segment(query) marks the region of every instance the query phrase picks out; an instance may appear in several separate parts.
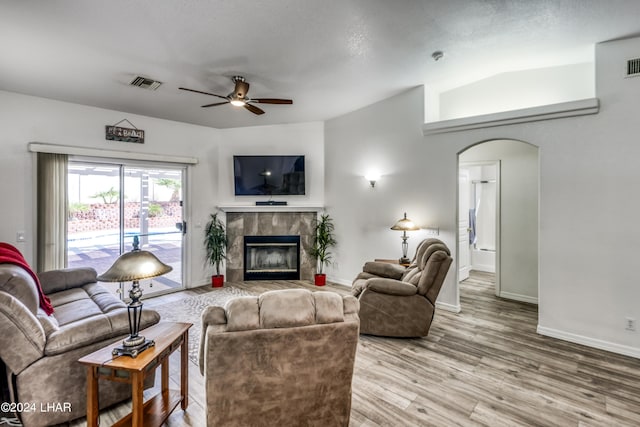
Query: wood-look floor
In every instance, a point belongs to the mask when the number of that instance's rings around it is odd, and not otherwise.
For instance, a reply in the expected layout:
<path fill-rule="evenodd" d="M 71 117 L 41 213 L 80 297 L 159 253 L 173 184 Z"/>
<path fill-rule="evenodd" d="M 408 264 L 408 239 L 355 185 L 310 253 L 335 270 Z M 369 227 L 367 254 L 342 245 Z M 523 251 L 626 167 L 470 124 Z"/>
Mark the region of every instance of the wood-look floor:
<path fill-rule="evenodd" d="M 495 298 L 491 274 L 475 273 L 461 287 L 461 313 L 457 314 L 437 309 L 429 336 L 421 339 L 396 339 L 361 336 L 353 382 L 351 426 L 492 426 L 640 426 L 640 360 L 536 335 L 537 306 Z M 188 410 L 184 412 L 178 408 L 167 421 L 168 426 L 206 426 L 203 380 L 197 367 L 191 363 L 189 375 L 190 387 Z M 295 287 L 319 289 L 307 282 L 247 282 L 233 285 L 256 291 Z M 130 410 L 129 404 L 123 403 L 101 414 L 101 425 L 110 425 Z M 204 287 L 147 300 L 146 307 L 209 291 Z M 171 364 L 171 380 L 175 388 L 179 386 L 179 355 L 173 354 Z M 347 294 L 349 288 L 329 284 L 325 289 Z M 86 423 L 81 419 L 70 425 L 81 426 Z"/>

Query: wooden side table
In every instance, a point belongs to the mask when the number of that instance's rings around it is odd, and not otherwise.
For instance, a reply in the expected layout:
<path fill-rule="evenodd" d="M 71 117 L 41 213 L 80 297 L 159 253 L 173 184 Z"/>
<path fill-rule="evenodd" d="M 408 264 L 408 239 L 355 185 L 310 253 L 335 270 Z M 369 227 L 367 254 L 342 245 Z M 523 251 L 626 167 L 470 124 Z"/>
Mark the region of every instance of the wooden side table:
<path fill-rule="evenodd" d="M 179 403 L 184 411 L 188 405 L 188 329 L 193 325 L 189 323 L 161 322 L 140 332 L 145 337 L 155 341 L 155 346 L 144 351 L 135 358 L 127 356 L 114 357 L 111 350 L 120 343 L 114 343 L 82 358 L 78 361 L 87 366 L 87 427 L 98 427 L 99 416 L 98 397 L 98 379 L 129 383 L 132 387 L 132 412 L 117 422 L 114 426 L 130 426 L 137 427 L 162 425 Z M 169 357 L 177 348 L 181 348 L 181 384 L 180 391 L 169 390 Z M 161 366 L 161 392 L 146 402 L 143 397 L 144 378 L 159 365 Z"/>

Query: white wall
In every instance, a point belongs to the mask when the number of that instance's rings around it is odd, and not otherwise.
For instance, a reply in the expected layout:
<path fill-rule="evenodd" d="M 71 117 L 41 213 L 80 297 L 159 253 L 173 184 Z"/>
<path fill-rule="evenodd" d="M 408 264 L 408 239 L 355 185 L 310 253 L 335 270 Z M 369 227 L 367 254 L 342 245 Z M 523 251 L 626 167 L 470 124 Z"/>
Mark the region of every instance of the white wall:
<path fill-rule="evenodd" d="M 499 264 L 500 296 L 530 302 L 537 302 L 538 296 L 538 151 L 537 147 L 519 141 L 496 140 L 485 142 L 474 146 L 460 154 L 460 162 L 500 161 L 500 239 Z"/>
<path fill-rule="evenodd" d="M 301 204 L 316 204 L 320 206 L 324 203 L 324 127 L 322 122 L 285 125 L 261 126 L 243 128 L 237 128 L 218 130 L 220 142 L 218 180 L 219 205 L 239 204 L 244 205 L 254 204 L 256 200 L 266 200 L 268 196 L 234 196 L 233 155 L 305 155 L 306 194 L 298 196 L 276 196 L 273 200 L 286 200 L 290 205 Z"/>
<path fill-rule="evenodd" d="M 220 204 L 247 202 L 233 195 L 233 176 L 232 158 L 234 154 L 306 154 L 308 189 L 306 196 L 289 196 L 289 201 L 321 205 L 324 203 L 324 128 L 322 123 L 269 126 L 221 130 L 40 98 L 0 91 L 0 147 L 2 154 L 0 161 L 0 200 L 3 200 L 0 216 L 0 240 L 17 245 L 31 264 L 35 261 L 36 221 L 34 212 L 35 200 L 35 156 L 27 150 L 29 141 L 112 150 L 194 157 L 200 162 L 188 170 L 187 194 L 190 200 L 185 219 L 190 226 L 187 241 L 187 287 L 193 287 L 208 283 L 213 270 L 206 264 L 202 241 L 203 226 Z M 105 125 L 116 123 L 125 118 L 145 132 L 145 144 L 136 144 L 108 141 L 104 137 Z M 16 231 L 25 231 L 27 240 L 23 243 L 16 243 Z"/>
<path fill-rule="evenodd" d="M 424 103 L 420 90 L 415 89 L 350 114 L 328 121 L 325 128 L 326 200 L 335 216 L 341 244 L 339 265 L 332 273 L 344 280 L 352 279 L 364 261 L 377 256 L 394 257 L 399 239 L 387 228 L 405 208 L 419 223 L 431 223 L 440 227 L 441 237 L 450 248 L 455 248 L 457 153 L 479 142 L 496 139 L 517 139 L 539 147 L 540 198 L 539 203 L 539 330 L 543 333 L 640 357 L 640 331 L 632 332 L 624 330 L 626 316 L 640 319 L 640 288 L 637 284 L 637 272 L 631 267 L 637 263 L 639 233 L 637 225 L 640 199 L 637 195 L 640 122 L 637 118 L 637 101 L 640 97 L 640 78 L 623 78 L 626 60 L 640 54 L 640 38 L 599 44 L 596 48 L 596 86 L 601 105 L 599 114 L 419 137 Z M 375 190 L 370 190 L 359 176 L 372 162 L 388 169 Z M 439 300 L 453 305 L 457 304 L 454 273 L 450 271 Z"/>
<path fill-rule="evenodd" d="M 439 103 L 438 115 L 434 117 L 430 114 L 428 121 L 446 120 L 551 104 L 590 98 L 594 97 L 595 90 L 594 63 L 581 63 L 562 66 L 502 73 L 464 86 L 441 93 L 435 101 Z"/>
<path fill-rule="evenodd" d="M 2 203 L 0 215 L 0 240 L 16 245 L 23 253 L 30 264 L 35 265 L 35 186 L 34 179 L 35 155 L 27 151 L 28 142 L 35 142 L 157 154 L 194 157 L 199 158 L 199 164 L 189 168 L 188 191 L 191 201 L 186 220 L 191 223 L 206 221 L 208 214 L 216 205 L 218 188 L 215 184 L 218 178 L 218 145 L 217 130 L 209 128 L 114 111 L 38 98 L 0 91 L 0 148 L 2 152 L 0 159 L 0 199 Z M 193 229 L 186 246 L 191 262 L 187 267 L 188 286 L 204 284 L 211 272 L 205 272 L 204 257 L 199 230 Z M 113 124 L 126 118 L 137 127 L 146 131 L 144 144 L 134 144 L 104 140 L 105 125 Z M 26 243 L 16 243 L 16 231 L 26 231 Z"/>
<path fill-rule="evenodd" d="M 325 181 L 327 210 L 335 219 L 338 244 L 335 264 L 329 267 L 327 273 L 332 280 L 350 284 L 366 261 L 376 258 L 398 259 L 401 255 L 401 233 L 389 229 L 406 212 L 408 217 L 421 227 L 440 227 L 452 218 L 445 218 L 446 195 L 456 193 L 456 157 L 442 163 L 430 145 L 424 143 L 421 128 L 423 122 L 422 105 L 424 97 L 422 88 L 415 88 L 394 97 L 347 115 L 325 122 Z M 409 257 L 414 254 L 416 245 L 427 236 L 425 231 L 409 232 Z M 439 237 L 451 248 L 455 247 L 455 228 L 445 226 Z M 371 170 L 377 170 L 382 176 L 372 189 L 363 176 Z M 442 291 L 447 301 L 456 301 L 455 288 L 451 283 Z M 456 280 L 451 271 L 446 281 Z"/>

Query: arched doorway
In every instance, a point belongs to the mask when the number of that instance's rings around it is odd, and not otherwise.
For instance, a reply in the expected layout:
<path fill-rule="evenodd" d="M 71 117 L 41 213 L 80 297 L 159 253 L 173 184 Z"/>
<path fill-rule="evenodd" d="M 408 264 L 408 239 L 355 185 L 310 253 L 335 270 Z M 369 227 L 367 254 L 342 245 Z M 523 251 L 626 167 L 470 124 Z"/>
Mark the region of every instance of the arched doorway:
<path fill-rule="evenodd" d="M 538 304 L 538 247 L 539 225 L 538 217 L 539 195 L 539 160 L 538 147 L 518 140 L 496 139 L 474 144 L 458 153 L 458 194 L 457 271 L 456 292 L 459 304 L 459 282 L 465 279 L 466 271 L 478 271 L 486 273 L 488 278 L 495 274 L 495 292 L 497 297 Z"/>

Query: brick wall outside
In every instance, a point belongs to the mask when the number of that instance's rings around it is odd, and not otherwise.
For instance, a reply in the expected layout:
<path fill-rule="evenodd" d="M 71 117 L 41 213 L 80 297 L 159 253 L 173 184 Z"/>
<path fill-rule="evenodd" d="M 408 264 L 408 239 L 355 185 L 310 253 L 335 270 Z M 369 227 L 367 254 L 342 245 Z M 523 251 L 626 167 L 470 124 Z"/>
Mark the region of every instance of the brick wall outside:
<path fill-rule="evenodd" d="M 119 205 L 115 203 L 113 204 L 89 204 L 87 211 L 82 211 L 70 212 L 68 223 L 68 234 L 105 230 L 119 229 Z M 161 207 L 162 211 L 155 216 L 151 216 L 147 219 L 149 228 L 161 228 L 174 227 L 176 223 L 182 221 L 181 212 L 181 208 L 179 202 L 150 202 Z M 136 202 L 125 202 L 125 228 L 140 228 L 140 204 Z"/>

